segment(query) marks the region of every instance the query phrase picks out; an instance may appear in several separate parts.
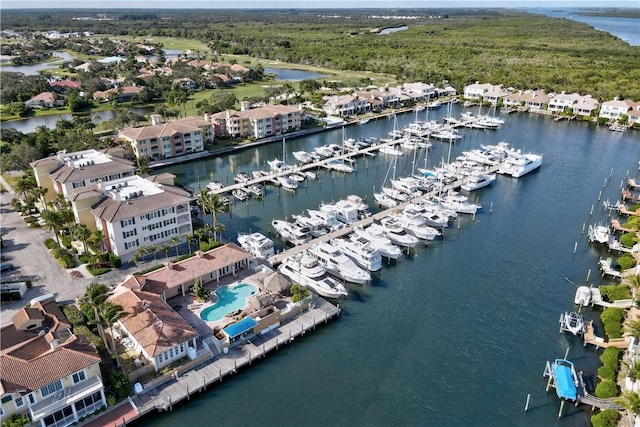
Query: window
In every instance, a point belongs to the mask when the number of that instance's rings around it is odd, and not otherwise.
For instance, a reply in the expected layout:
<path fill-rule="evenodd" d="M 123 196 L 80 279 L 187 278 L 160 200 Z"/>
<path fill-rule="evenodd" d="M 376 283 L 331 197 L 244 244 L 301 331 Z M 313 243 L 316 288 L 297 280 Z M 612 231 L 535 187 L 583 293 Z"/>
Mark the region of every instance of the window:
<path fill-rule="evenodd" d="M 29 393 L 31 394 L 28 394 L 28 397 L 30 405 L 36 404 L 35 403 L 35 398 L 33 393 Z"/>
<path fill-rule="evenodd" d="M 45 397 L 53 393 L 58 390 L 60 390 L 64 387 L 62 387 L 62 383 L 59 379 L 58 381 L 55 381 L 55 382 L 43 387 L 40 389 L 42 397 Z"/>
<path fill-rule="evenodd" d="M 24 405 L 24 401 L 22 396 L 18 396 L 14 401 L 16 408 L 19 408 L 23 406 Z"/>
<path fill-rule="evenodd" d="M 0 400 L 2 404 L 4 404 L 12 400 L 12 396 L 10 395 L 6 395 L 8 396 L 5 396 Z"/>
<path fill-rule="evenodd" d="M 73 374 L 72 379 L 73 379 L 73 383 L 76 384 L 85 380 L 86 380 L 86 375 L 84 370 L 83 370 Z"/>

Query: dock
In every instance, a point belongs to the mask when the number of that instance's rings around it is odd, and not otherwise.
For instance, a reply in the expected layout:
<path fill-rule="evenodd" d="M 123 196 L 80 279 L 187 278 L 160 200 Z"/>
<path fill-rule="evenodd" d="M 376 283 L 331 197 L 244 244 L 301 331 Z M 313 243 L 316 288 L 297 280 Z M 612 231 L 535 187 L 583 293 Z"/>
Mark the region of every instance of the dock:
<path fill-rule="evenodd" d="M 271 353 L 301 337 L 318 326 L 340 315 L 341 309 L 325 300 L 312 295 L 312 301 L 306 310 L 298 314 L 291 320 L 268 332 L 254 336 L 248 341 L 240 345 L 233 347 L 226 353 L 219 353 L 215 348 L 211 348 L 211 356 L 202 360 L 200 364 L 187 370 L 179 368 L 171 372 L 168 380 L 153 388 L 147 389 L 130 399 L 136 410 L 136 416 L 123 420 L 123 424 L 139 418 L 155 410 L 162 411 L 172 410 L 175 405 L 191 398 L 194 394 L 203 392 L 218 383 L 237 373 L 243 368 L 250 366 Z"/>
<path fill-rule="evenodd" d="M 612 347 L 624 349 L 629 348 L 630 343 L 624 338 L 610 339 L 609 341 L 605 341 L 604 338 L 595 335 L 595 331 L 593 326 L 593 322 L 592 320 L 585 325 L 584 341 L 583 345 L 585 346 L 589 344 L 594 345 L 596 349 L 601 348 L 605 348 Z"/>

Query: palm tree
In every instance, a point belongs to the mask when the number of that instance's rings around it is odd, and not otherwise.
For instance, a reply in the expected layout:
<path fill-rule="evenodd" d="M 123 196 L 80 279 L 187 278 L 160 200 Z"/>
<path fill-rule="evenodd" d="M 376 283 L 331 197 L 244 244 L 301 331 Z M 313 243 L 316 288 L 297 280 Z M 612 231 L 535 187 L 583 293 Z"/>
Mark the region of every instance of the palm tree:
<path fill-rule="evenodd" d="M 169 251 L 170 247 L 169 244 L 165 243 L 164 243 L 161 248 L 161 250 L 165 252 L 165 258 L 167 258 L 168 260 L 169 255 Z"/>
<path fill-rule="evenodd" d="M 83 224 L 76 224 L 72 229 L 72 234 L 75 239 L 82 241 L 84 253 L 87 254 L 88 250 L 87 249 L 87 241 L 91 236 L 91 231 Z"/>
<path fill-rule="evenodd" d="M 47 231 L 53 231 L 55 236 L 56 241 L 60 247 L 60 242 L 58 236 L 59 230 L 63 227 L 64 223 L 62 216 L 57 211 L 49 210 L 44 210 L 41 214 L 41 218 L 44 222 Z"/>
<path fill-rule="evenodd" d="M 30 194 L 36 186 L 34 182 L 30 179 L 26 179 L 26 176 L 24 176 L 16 182 L 14 186 L 14 191 L 19 195 L 26 201 L 28 197 L 29 192 Z"/>
<path fill-rule="evenodd" d="M 184 237 L 188 246 L 188 253 L 191 253 L 191 245 L 193 237 L 194 237 L 193 234 L 185 234 Z"/>
<path fill-rule="evenodd" d="M 90 322 L 95 323 L 97 327 L 99 335 L 102 339 L 106 348 L 109 349 L 109 345 L 106 341 L 103 328 L 104 325 L 102 319 L 99 314 L 99 307 L 106 302 L 108 289 L 106 285 L 95 282 L 93 282 L 88 285 L 84 294 L 79 300 L 81 308 L 83 305 L 92 310 L 94 318 Z"/>
<path fill-rule="evenodd" d="M 222 213 L 226 213 L 230 211 L 230 206 L 224 202 L 221 198 L 219 194 L 213 193 L 208 193 L 206 188 L 203 188 L 197 198 L 198 203 L 199 203 L 203 213 L 210 213 L 214 229 L 214 240 L 216 240 L 216 230 L 217 218 L 218 214 Z"/>
<path fill-rule="evenodd" d="M 146 249 L 149 251 L 147 252 L 152 254 L 154 261 L 156 261 L 156 256 L 158 249 L 157 245 L 153 244 Z"/>
<path fill-rule="evenodd" d="M 179 254 L 178 251 L 178 246 L 180 242 L 180 236 L 173 236 L 171 239 L 171 241 L 174 246 L 176 250 L 176 256 L 177 258 Z"/>
<path fill-rule="evenodd" d="M 106 239 L 102 231 L 102 230 L 97 229 L 93 234 L 92 238 L 92 242 L 96 251 L 99 252 L 103 252 L 103 243 L 104 243 Z"/>
<path fill-rule="evenodd" d="M 640 336 L 640 319 L 636 319 L 628 322 L 625 327 L 625 331 L 629 334 L 639 340 Z"/>
<path fill-rule="evenodd" d="M 635 415 L 640 414 L 640 395 L 637 393 L 629 391 L 625 391 L 622 395 L 614 399 L 614 401 L 628 411 Z"/>
<path fill-rule="evenodd" d="M 128 314 L 126 313 L 121 305 L 117 305 L 107 301 L 102 304 L 98 307 L 98 313 L 104 324 L 108 326 L 111 337 L 112 345 L 112 351 L 115 356 L 116 360 L 116 366 L 120 368 L 120 363 L 117 348 L 115 343 L 115 339 L 113 331 L 113 325 L 121 318 Z"/>
<path fill-rule="evenodd" d="M 199 229 L 194 231 L 194 236 L 197 240 L 197 245 L 198 249 L 200 245 L 200 242 L 203 238 L 204 234 L 204 230 L 203 229 Z"/>

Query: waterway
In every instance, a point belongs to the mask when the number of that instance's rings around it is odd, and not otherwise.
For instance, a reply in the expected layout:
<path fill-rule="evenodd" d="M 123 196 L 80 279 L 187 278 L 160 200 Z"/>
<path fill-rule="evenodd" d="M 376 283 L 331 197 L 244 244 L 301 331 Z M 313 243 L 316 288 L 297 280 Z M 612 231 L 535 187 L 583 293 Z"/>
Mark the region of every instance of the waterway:
<path fill-rule="evenodd" d="M 536 8 L 527 10 L 528 12 L 535 13 L 558 18 L 564 18 L 587 24 L 598 30 L 607 32 L 619 38 L 633 46 L 640 46 L 640 19 L 636 18 L 629 18 L 602 16 L 580 15 L 581 9 L 573 8 L 564 10 L 554 9 Z"/>
<path fill-rule="evenodd" d="M 299 81 L 320 78 L 330 76 L 327 74 L 325 74 L 294 69 L 267 68 L 263 69 L 266 74 L 276 74 L 276 81 Z"/>
<path fill-rule="evenodd" d="M 410 27 L 406 26 L 398 26 L 400 27 L 395 27 L 385 28 L 378 33 L 376 34 L 379 35 L 387 35 L 396 32 L 406 30 Z"/>
<path fill-rule="evenodd" d="M 588 243 L 581 231 L 584 224 L 608 221 L 597 199 L 606 179 L 602 199 L 616 199 L 627 170 L 633 176 L 638 172 L 638 132 L 616 133 L 589 123 L 557 122 L 542 116 L 524 113 L 506 116 L 507 124 L 499 131 L 468 131 L 462 141 L 452 144 L 436 142 L 428 157 L 429 166 L 471 148 L 504 140 L 521 149 L 544 154 L 543 168 L 520 179 L 499 176 L 492 186 L 474 193 L 484 206 L 473 222 L 469 217 L 446 230 L 444 240 L 432 242 L 377 273 L 369 286 L 350 286 L 351 298 L 339 302 L 344 311 L 341 317 L 223 383 L 169 412 L 147 418 L 137 424 L 156 427 L 187 425 L 254 426 L 354 426 L 418 425 L 423 426 L 589 426 L 589 415 L 583 407 L 565 406 L 564 416 L 556 422 L 559 402 L 553 390 L 545 394 L 546 381 L 542 378 L 545 362 L 568 354 L 593 385 L 599 357 L 593 348 L 584 348 L 577 338 L 557 333 L 560 313 L 572 309 L 575 287 L 563 279 L 583 284 L 590 269 L 592 284 L 601 284 L 596 261 L 607 253 Z M 389 159 L 382 155 L 357 160 L 357 172 L 350 175 L 322 172 L 319 179 L 293 193 L 271 189 L 264 201 L 235 204 L 231 215 L 222 215 L 225 241 L 234 240 L 239 231 L 269 231 L 269 222 L 353 193 L 371 198 L 372 188 L 380 184 L 388 170 Z M 214 179 L 226 181 L 237 172 L 260 168 L 282 152 L 282 144 L 276 143 L 228 156 L 162 169 L 176 174 L 180 183 L 195 189 Z M 287 153 L 343 139 L 340 129 L 286 142 Z M 393 128 L 393 120 L 384 119 L 344 129 L 346 137 L 381 136 Z M 398 115 L 398 127 L 414 120 L 414 114 Z M 396 174 L 404 173 L 406 158 L 397 163 Z M 586 317 L 597 319 L 599 314 L 587 308 Z M 532 395 L 528 412 L 523 412 L 528 393 Z M 444 110 L 429 113 L 432 119 L 446 114 Z"/>

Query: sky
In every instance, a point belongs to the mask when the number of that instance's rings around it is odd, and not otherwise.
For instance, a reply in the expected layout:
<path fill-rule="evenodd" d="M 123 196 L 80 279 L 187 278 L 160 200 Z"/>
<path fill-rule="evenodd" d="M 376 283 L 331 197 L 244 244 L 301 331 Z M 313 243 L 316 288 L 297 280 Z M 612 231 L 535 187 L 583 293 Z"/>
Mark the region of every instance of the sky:
<path fill-rule="evenodd" d="M 245 9 L 268 8 L 291 9 L 316 8 L 333 8 L 337 9 L 362 8 L 450 8 L 460 7 L 523 8 L 546 7 L 560 8 L 573 7 L 617 7 L 640 8 L 640 0 L 608 0 L 604 2 L 600 0 L 400 0 L 248 0 L 233 2 L 218 0 L 71 0 L 0 0 L 0 8 L 9 9 L 21 8 L 38 9 L 61 8 L 122 9 L 140 8 L 145 9 L 184 9 L 189 8 L 212 9 L 227 9 L 234 8 Z"/>

